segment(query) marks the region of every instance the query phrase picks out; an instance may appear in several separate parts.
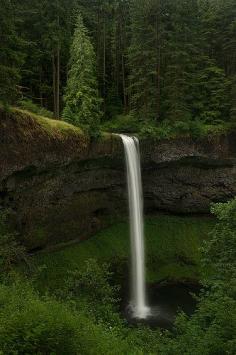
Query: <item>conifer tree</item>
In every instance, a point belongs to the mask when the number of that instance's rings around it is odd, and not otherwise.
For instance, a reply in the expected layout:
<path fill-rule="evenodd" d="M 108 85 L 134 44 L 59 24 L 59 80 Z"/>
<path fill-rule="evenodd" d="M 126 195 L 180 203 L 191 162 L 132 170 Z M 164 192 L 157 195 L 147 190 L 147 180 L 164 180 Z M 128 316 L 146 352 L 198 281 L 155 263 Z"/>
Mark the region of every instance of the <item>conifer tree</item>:
<path fill-rule="evenodd" d="M 223 120 L 227 121 L 229 119 L 230 99 L 230 81 L 226 77 L 224 70 L 218 67 L 215 60 L 211 59 L 208 57 L 204 57 L 198 64 L 195 76 L 194 77 L 193 90 L 192 109 L 193 113 L 193 117 L 202 121 L 213 124 L 218 122 L 219 120 Z"/>
<path fill-rule="evenodd" d="M 0 99 L 4 104 L 9 103 L 14 103 L 16 99 L 17 95 L 17 85 L 20 80 L 20 69 L 23 62 L 24 55 L 21 48 L 23 43 L 21 39 L 17 34 L 16 25 L 16 15 L 14 9 L 14 4 L 9 0 L 0 0 L 0 44 Z"/>
<path fill-rule="evenodd" d="M 199 30 L 198 11 L 197 0 L 189 0 L 187 1 L 181 0 L 174 1 L 168 1 L 168 6 L 167 10 L 169 14 L 165 24 L 166 32 L 166 36 L 164 56 L 163 81 L 164 82 L 161 100 L 164 117 L 172 121 L 182 121 L 191 119 L 192 117 L 191 107 L 193 98 L 192 85 L 196 72 L 196 57 L 199 51 L 199 43 L 198 34 Z"/>
<path fill-rule="evenodd" d="M 129 85 L 130 109 L 140 116 L 143 120 L 152 119 L 156 119 L 159 113 L 158 110 L 158 93 L 159 59 L 160 61 L 159 48 L 160 45 L 159 40 L 160 23 L 159 8 L 159 1 L 151 0 L 132 0 L 130 6 L 131 26 L 131 41 L 128 54 L 129 67 L 130 71 L 129 80 Z"/>
<path fill-rule="evenodd" d="M 63 114 L 64 119 L 77 126 L 82 126 L 92 134 L 96 135 L 98 126 L 101 116 L 100 106 L 101 104 L 101 99 L 99 98 L 98 89 L 95 66 L 95 55 L 93 47 L 89 37 L 88 32 L 83 23 L 81 15 L 79 15 L 77 19 L 76 27 L 70 52 L 70 65 L 65 96 L 65 106 Z"/>

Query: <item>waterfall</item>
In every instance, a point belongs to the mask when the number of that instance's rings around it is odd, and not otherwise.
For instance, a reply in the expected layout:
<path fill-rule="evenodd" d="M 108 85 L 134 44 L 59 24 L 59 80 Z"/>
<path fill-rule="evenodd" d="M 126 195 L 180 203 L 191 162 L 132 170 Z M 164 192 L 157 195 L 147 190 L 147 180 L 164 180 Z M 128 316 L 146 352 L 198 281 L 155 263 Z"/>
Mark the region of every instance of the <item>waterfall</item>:
<path fill-rule="evenodd" d="M 132 312 L 132 317 L 145 319 L 149 314 L 149 308 L 147 305 L 146 297 L 145 274 L 144 232 L 143 217 L 143 200 L 142 193 L 141 172 L 140 161 L 139 142 L 137 138 L 128 136 L 122 134 L 121 136 L 123 143 L 125 152 L 127 173 L 128 192 L 129 200 L 130 228 L 131 248 L 132 268 L 131 273 L 132 291 L 132 295 L 130 307 Z"/>

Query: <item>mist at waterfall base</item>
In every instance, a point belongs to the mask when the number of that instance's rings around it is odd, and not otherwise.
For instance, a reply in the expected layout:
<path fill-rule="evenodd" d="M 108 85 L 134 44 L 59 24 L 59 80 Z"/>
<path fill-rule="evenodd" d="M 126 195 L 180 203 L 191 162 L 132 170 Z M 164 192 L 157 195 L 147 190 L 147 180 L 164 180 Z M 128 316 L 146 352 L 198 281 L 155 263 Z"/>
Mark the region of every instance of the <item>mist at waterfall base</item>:
<path fill-rule="evenodd" d="M 145 279 L 145 256 L 144 233 L 143 204 L 143 199 L 141 175 L 140 153 L 139 148 L 139 143 L 138 138 L 120 134 L 124 146 L 127 176 L 130 226 L 131 262 L 131 284 L 129 288 L 131 292 L 130 302 L 125 307 L 125 316 L 131 323 L 140 322 L 144 322 L 150 325 L 159 326 L 165 328 L 169 328 L 173 325 L 177 312 L 182 309 L 188 315 L 193 313 L 196 306 L 196 301 L 192 294 L 198 293 L 199 289 L 196 285 L 179 284 L 153 285 L 146 286 Z M 126 303 L 127 297 L 124 297 Z"/>

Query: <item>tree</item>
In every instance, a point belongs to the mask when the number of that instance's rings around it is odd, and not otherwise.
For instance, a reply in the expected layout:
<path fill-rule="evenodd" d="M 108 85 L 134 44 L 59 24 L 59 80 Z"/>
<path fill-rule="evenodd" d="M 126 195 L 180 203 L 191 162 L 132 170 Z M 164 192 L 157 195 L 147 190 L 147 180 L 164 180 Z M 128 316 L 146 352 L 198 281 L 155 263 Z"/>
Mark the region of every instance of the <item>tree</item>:
<path fill-rule="evenodd" d="M 61 100 L 63 88 L 66 82 L 66 69 L 69 58 L 69 53 L 70 43 L 74 27 L 75 19 L 73 15 L 75 6 L 75 0 L 68 1 L 64 0 L 59 0 L 52 2 L 46 0 L 42 1 L 30 0 L 22 0 L 17 6 L 17 10 L 21 21 L 19 26 L 19 30 L 27 42 L 25 50 L 26 60 L 22 70 L 23 75 L 22 80 L 23 96 L 42 106 L 47 108 L 54 112 L 54 117 L 58 119 L 62 108 Z"/>
<path fill-rule="evenodd" d="M 214 60 L 207 57 L 203 57 L 202 62 L 198 62 L 198 66 L 194 80 L 193 87 L 193 97 L 192 108 L 194 117 L 207 123 L 216 123 L 220 120 L 225 120 L 226 122 L 229 117 L 230 99 L 230 83 L 225 74 L 223 69 L 219 68 Z"/>
<path fill-rule="evenodd" d="M 79 15 L 77 19 L 76 27 L 70 52 L 70 66 L 65 96 L 65 108 L 63 114 L 63 118 L 71 123 L 78 126 L 82 126 L 91 133 L 96 134 L 98 129 L 98 125 L 101 117 L 100 104 L 101 106 L 101 99 L 99 98 L 97 80 L 95 70 L 95 55 L 93 47 L 89 37 L 88 32 L 83 23 L 81 15 Z"/>
<path fill-rule="evenodd" d="M 16 25 L 16 16 L 13 2 L 9 0 L 0 0 L 0 30 L 1 28 L 0 37 L 0 100 L 4 103 L 15 103 L 17 96 L 17 85 L 19 84 L 21 76 L 20 73 L 20 69 L 23 63 L 24 57 L 22 50 L 23 41 L 21 39 L 17 34 Z"/>
<path fill-rule="evenodd" d="M 132 0 L 130 6 L 131 36 L 130 45 L 128 53 L 128 60 L 130 73 L 129 76 L 129 87 L 130 109 L 138 114 L 143 120 L 152 119 L 156 119 L 159 115 L 159 92 L 160 78 L 159 74 L 160 68 L 160 23 L 160 5 L 159 1 L 147 0 Z"/>
<path fill-rule="evenodd" d="M 165 10 L 165 21 L 164 25 L 165 31 L 165 37 L 163 59 L 164 64 L 162 69 L 163 73 L 163 87 L 161 99 L 161 104 L 164 117 L 171 121 L 188 120 L 192 118 L 192 112 L 191 110 L 193 98 L 192 84 L 195 79 L 196 69 L 196 58 L 199 52 L 199 24 L 197 0 L 186 1 L 181 0 L 174 1 L 168 1 Z"/>

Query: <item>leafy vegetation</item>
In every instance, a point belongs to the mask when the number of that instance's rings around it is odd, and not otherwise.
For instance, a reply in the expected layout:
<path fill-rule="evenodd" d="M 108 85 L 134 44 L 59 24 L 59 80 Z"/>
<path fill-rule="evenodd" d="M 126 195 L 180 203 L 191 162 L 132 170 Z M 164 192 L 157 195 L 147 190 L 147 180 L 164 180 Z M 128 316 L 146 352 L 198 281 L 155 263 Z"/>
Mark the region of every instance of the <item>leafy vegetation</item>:
<path fill-rule="evenodd" d="M 186 354 L 235 354 L 236 350 L 236 290 L 235 286 L 236 276 L 236 250 L 235 246 L 236 240 L 236 231 L 235 227 L 236 215 L 236 198 L 234 200 L 225 204 L 217 204 L 212 207 L 212 212 L 217 216 L 218 222 L 211 233 L 211 239 L 204 245 L 202 258 L 203 268 L 203 283 L 205 290 L 201 296 L 197 311 L 189 320 L 185 315 L 181 315 L 176 322 L 176 331 L 175 335 L 170 337 L 164 352 L 166 354 L 177 354 L 181 353 Z M 209 266 L 213 269 L 210 274 L 206 271 Z"/>
<path fill-rule="evenodd" d="M 208 238 L 208 233 L 214 225 L 214 220 L 208 218 L 202 219 L 197 217 L 188 218 L 163 215 L 158 217 L 148 218 L 145 224 L 147 275 L 148 281 L 155 282 L 165 279 L 175 280 L 184 279 L 195 280 L 199 278 L 199 273 L 200 253 L 198 249 L 204 240 Z M 36 266 L 43 267 L 41 266 L 46 265 L 40 274 L 37 283 L 38 287 L 43 290 L 61 289 L 68 275 L 68 270 L 72 271 L 82 268 L 88 259 L 92 258 L 97 260 L 100 263 L 114 263 L 114 266 L 123 265 L 121 272 L 126 273 L 125 266 L 128 266 L 129 250 L 129 227 L 127 223 L 120 223 L 100 232 L 95 237 L 77 245 L 70 246 L 60 251 L 48 254 L 40 254 L 33 260 Z"/>
<path fill-rule="evenodd" d="M 49 294 L 45 295 L 41 290 L 40 294 L 34 289 L 37 283 L 28 281 L 15 273 L 9 275 L 5 282 L 0 282 L 0 349 L 3 354 L 45 354 L 49 353 L 72 354 L 157 354 L 166 355 L 193 354 L 200 355 L 235 354 L 236 348 L 235 338 L 236 320 L 235 294 L 236 266 L 235 244 L 236 236 L 235 228 L 236 200 L 223 204 L 217 204 L 212 207 L 212 211 L 216 216 L 218 221 L 211 233 L 211 238 L 203 243 L 201 257 L 203 290 L 200 296 L 197 309 L 193 316 L 188 317 L 184 314 L 179 314 L 172 332 L 149 328 L 144 326 L 130 327 L 121 318 L 117 309 L 117 287 L 111 280 L 113 275 L 106 265 L 91 259 L 83 262 L 68 273 L 64 285 L 56 290 L 52 288 Z M 183 236 L 183 222 L 175 222 L 174 228 Z M 52 259 L 53 253 L 43 260 L 49 263 Z M 157 226 L 162 230 L 162 224 L 159 219 Z M 171 246 L 165 245 L 165 253 Z M 212 272 L 207 272 L 210 265 Z M 166 235 L 170 234 L 167 227 Z M 102 253 L 98 243 L 97 248 Z M 52 263 L 55 268 L 55 258 Z M 96 244 L 96 239 L 91 242 Z"/>
<path fill-rule="evenodd" d="M 34 103 L 30 100 L 29 99 L 19 100 L 18 104 L 21 109 L 26 110 L 32 113 L 34 113 L 40 116 L 45 116 L 43 117 L 51 118 L 53 117 L 53 113 L 49 111 L 41 106 L 38 105 Z"/>
<path fill-rule="evenodd" d="M 102 130 L 113 133 L 134 133 L 141 138 L 152 138 L 157 140 L 166 139 L 172 139 L 178 137 L 196 137 L 194 138 L 226 134 L 236 128 L 235 122 L 225 122 L 220 120 L 212 124 L 203 122 L 198 120 L 194 121 L 189 120 L 183 121 L 182 120 L 174 122 L 174 123 L 168 120 L 164 120 L 158 125 L 153 121 L 146 122 L 139 120 L 133 115 L 125 116 L 121 115 L 113 119 L 102 124 Z"/>

